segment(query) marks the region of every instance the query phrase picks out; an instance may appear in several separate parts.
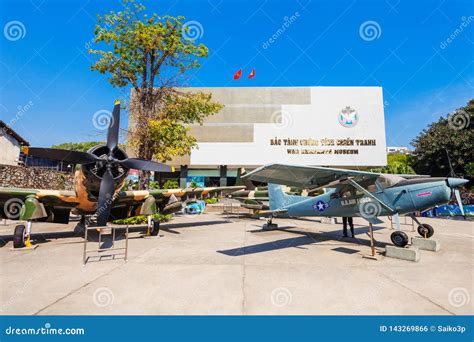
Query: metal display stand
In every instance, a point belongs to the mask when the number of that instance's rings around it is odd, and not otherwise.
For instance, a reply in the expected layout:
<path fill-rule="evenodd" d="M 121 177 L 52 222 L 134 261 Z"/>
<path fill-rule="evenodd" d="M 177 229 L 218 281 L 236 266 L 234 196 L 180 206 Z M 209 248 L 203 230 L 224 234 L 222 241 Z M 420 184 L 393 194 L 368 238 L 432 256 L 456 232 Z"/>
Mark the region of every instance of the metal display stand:
<path fill-rule="evenodd" d="M 232 222 L 231 217 L 233 214 L 233 202 L 228 200 L 224 199 L 222 200 L 223 210 L 224 215 L 225 213 L 226 221 L 231 222 Z"/>
<path fill-rule="evenodd" d="M 115 247 L 116 237 L 116 229 L 122 229 L 124 228 L 112 227 L 103 228 L 91 227 L 86 227 L 85 230 L 84 242 L 83 257 L 83 265 L 84 267 L 91 256 L 87 255 L 94 252 L 100 261 L 105 257 L 112 257 L 114 260 L 116 255 L 124 255 L 124 260 L 128 262 L 128 246 L 129 226 L 127 225 L 125 229 L 125 247 Z M 98 248 L 89 250 L 87 249 L 88 241 L 88 231 L 95 229 L 99 230 L 98 240 Z M 108 235 L 112 235 L 112 246 L 109 248 L 101 248 L 102 240 L 102 235 Z M 107 251 L 117 251 L 119 250 L 123 250 L 123 253 L 116 253 L 100 255 L 100 253 Z M 104 234 L 103 231 L 104 229 L 111 230 L 111 234 L 110 233 Z"/>

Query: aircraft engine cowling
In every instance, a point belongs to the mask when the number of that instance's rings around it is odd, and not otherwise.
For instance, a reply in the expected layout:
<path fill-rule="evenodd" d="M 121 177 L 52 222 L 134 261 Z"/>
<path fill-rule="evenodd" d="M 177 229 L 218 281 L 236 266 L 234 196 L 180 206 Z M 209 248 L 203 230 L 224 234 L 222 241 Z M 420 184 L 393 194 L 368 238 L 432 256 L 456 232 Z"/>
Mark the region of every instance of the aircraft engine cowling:
<path fill-rule="evenodd" d="M 85 178 L 85 186 L 93 193 L 99 191 L 101 181 L 106 170 L 106 160 L 108 156 L 108 147 L 104 144 L 95 146 L 88 151 L 101 159 L 94 163 L 80 165 Z M 116 187 L 122 184 L 128 173 L 129 169 L 117 163 L 111 169 Z M 119 160 L 123 160 L 127 158 L 127 155 L 123 149 L 117 147 L 113 153 L 113 157 Z"/>

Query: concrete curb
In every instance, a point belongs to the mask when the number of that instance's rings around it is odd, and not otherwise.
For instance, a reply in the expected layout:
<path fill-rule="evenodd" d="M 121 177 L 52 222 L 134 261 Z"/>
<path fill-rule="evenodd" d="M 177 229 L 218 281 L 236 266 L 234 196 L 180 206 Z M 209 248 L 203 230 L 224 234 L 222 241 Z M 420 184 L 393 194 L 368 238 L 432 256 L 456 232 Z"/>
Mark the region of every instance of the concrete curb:
<path fill-rule="evenodd" d="M 10 250 L 13 251 L 27 251 L 34 250 L 38 247 L 40 246 L 36 244 L 29 247 L 25 247 L 17 248 L 11 247 Z"/>
<path fill-rule="evenodd" d="M 385 256 L 414 262 L 419 262 L 420 258 L 419 248 L 413 246 L 408 248 L 404 248 L 391 245 L 387 245 L 385 248 Z"/>
<path fill-rule="evenodd" d="M 412 240 L 412 245 L 417 247 L 422 250 L 424 250 L 436 252 L 440 250 L 440 244 L 439 240 L 431 239 L 427 239 L 420 237 L 412 237 L 411 242 Z"/>

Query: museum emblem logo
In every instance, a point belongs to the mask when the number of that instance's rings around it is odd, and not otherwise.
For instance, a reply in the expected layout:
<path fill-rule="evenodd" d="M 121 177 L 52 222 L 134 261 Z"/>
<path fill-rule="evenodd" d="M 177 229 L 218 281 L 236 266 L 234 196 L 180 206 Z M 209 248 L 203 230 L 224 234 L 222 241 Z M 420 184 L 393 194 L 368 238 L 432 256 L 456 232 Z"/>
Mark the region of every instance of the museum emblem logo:
<path fill-rule="evenodd" d="M 353 127 L 356 125 L 359 119 L 359 115 L 358 115 L 357 111 L 349 106 L 347 106 L 343 109 L 342 109 L 340 113 L 339 112 L 338 120 L 341 125 L 348 128 Z"/>

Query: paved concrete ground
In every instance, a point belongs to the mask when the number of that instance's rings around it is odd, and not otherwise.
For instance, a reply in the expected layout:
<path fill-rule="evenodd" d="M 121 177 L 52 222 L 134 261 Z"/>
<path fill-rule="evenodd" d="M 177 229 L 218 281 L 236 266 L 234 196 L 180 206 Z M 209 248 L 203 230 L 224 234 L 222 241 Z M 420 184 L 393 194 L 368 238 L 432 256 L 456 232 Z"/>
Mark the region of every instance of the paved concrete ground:
<path fill-rule="evenodd" d="M 473 314 L 473 276 L 474 222 L 437 219 L 422 219 L 436 228 L 435 236 L 442 242 L 441 252 L 421 251 L 421 262 L 415 263 L 379 256 L 379 260 L 372 260 L 361 257 L 370 253 L 367 225 L 361 220 L 355 219 L 357 239 L 341 239 L 341 225 L 321 224 L 312 218 L 298 220 L 278 219 L 281 230 L 261 232 L 262 221 L 244 218 L 232 218 L 232 222 L 226 222 L 226 217 L 216 214 L 205 214 L 198 217 L 177 217 L 170 223 L 164 224 L 159 239 L 141 239 L 138 232 L 130 234 L 129 261 L 115 260 L 89 263 L 82 267 L 82 239 L 76 237 L 50 240 L 42 243 L 35 251 L 11 251 L 11 241 L 0 248 L 0 309 L 3 314 L 277 314 Z M 389 240 L 390 230 L 378 225 L 374 234 L 377 241 L 377 250 L 381 252 Z M 34 225 L 35 231 L 65 231 L 67 226 L 43 223 Z M 6 226 L 0 225 L 0 236 L 11 234 L 14 225 L 10 223 Z M 402 226 L 410 236 L 415 236 L 410 226 Z"/>

